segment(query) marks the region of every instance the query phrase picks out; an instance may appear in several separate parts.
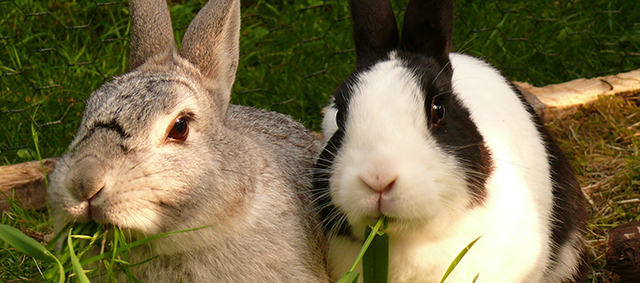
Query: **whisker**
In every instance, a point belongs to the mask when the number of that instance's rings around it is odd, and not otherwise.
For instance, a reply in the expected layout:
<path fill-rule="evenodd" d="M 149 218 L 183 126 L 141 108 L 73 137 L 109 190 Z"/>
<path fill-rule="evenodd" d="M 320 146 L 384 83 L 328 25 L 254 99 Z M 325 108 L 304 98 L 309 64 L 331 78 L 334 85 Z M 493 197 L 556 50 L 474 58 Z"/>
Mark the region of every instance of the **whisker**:
<path fill-rule="evenodd" d="M 443 66 L 435 77 L 433 81 L 432 80 L 432 84 L 433 84 L 437 81 L 439 77 L 443 72 L 446 68 L 447 67 L 451 64 L 451 61 L 449 60 L 446 62 L 448 63 L 444 65 L 446 66 Z"/>

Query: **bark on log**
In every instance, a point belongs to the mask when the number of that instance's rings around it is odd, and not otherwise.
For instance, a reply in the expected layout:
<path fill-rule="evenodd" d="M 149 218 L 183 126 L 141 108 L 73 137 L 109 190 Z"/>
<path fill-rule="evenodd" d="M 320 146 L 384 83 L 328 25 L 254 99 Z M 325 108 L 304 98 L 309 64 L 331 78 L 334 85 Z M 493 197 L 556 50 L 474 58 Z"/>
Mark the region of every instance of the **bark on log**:
<path fill-rule="evenodd" d="M 56 162 L 59 158 L 52 158 L 48 159 L 44 159 L 42 166 L 39 161 L 28 162 L 12 165 L 0 166 L 0 191 L 5 194 L 0 194 L 0 211 L 8 210 L 10 205 L 5 196 L 14 198 L 22 203 L 25 208 L 29 209 L 33 208 L 39 210 L 46 209 L 46 185 L 44 181 L 43 168 L 47 175 L 53 171 Z"/>

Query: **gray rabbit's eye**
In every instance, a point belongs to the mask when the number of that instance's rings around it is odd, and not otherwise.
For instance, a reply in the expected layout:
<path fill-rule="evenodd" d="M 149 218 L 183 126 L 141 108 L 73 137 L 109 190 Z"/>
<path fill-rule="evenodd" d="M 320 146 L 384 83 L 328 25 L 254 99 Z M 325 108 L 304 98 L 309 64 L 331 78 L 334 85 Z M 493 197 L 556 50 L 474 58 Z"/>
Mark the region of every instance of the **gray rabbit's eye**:
<path fill-rule="evenodd" d="M 185 141 L 188 135 L 189 130 L 188 123 L 188 118 L 186 117 L 178 117 L 171 128 L 167 137 L 170 140 L 176 142 L 181 142 Z"/>

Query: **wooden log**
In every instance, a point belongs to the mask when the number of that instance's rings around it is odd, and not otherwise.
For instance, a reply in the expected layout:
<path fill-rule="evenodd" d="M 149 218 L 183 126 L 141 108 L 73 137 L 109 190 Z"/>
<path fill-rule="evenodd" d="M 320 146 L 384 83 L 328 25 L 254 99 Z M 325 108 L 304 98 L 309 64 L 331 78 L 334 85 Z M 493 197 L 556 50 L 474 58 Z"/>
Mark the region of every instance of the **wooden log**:
<path fill-rule="evenodd" d="M 544 106 L 542 116 L 552 115 L 554 117 L 562 117 L 572 114 L 579 106 L 591 103 L 597 100 L 599 96 L 615 95 L 627 97 L 637 95 L 640 91 L 640 69 L 620 74 L 588 79 L 578 79 L 558 84 L 554 84 L 541 87 L 536 87 L 527 83 L 519 82 L 514 82 L 515 85 L 532 93 Z"/>
<path fill-rule="evenodd" d="M 42 165 L 37 161 L 28 162 L 12 165 L 0 166 L 0 191 L 4 194 L 0 194 L 0 211 L 4 211 L 9 209 L 9 202 L 5 197 L 5 195 L 20 201 L 25 208 L 29 209 L 33 208 L 39 210 L 46 209 L 46 185 L 44 181 L 43 167 L 47 175 L 53 171 L 58 158 L 52 158 L 48 159 L 44 159 Z"/>
<path fill-rule="evenodd" d="M 606 268 L 619 277 L 619 282 L 622 283 L 640 282 L 640 220 L 619 225 L 611 229 L 608 235 L 608 244 L 606 254 Z"/>

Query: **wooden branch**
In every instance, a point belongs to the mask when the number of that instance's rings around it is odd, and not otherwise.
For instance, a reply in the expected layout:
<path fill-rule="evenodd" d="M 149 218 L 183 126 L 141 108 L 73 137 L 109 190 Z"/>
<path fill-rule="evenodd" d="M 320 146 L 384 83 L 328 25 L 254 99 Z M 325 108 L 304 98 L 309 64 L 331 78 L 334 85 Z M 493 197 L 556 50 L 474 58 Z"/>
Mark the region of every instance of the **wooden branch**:
<path fill-rule="evenodd" d="M 632 96 L 640 93 L 640 70 L 636 70 L 630 72 L 614 75 L 588 79 L 577 79 L 572 81 L 540 87 L 536 87 L 527 83 L 515 82 L 514 84 L 520 88 L 528 91 L 535 95 L 544 106 L 542 117 L 551 114 L 556 117 L 561 117 L 574 112 L 577 107 L 583 105 L 596 101 L 599 96 L 606 95 Z"/>
<path fill-rule="evenodd" d="M 5 198 L 5 193 L 8 197 L 12 197 L 20 201 L 25 208 L 29 209 L 33 208 L 39 210 L 46 208 L 46 185 L 44 181 L 43 168 L 47 175 L 53 171 L 58 158 L 52 158 L 48 159 L 44 159 L 42 166 L 39 161 L 28 162 L 12 165 L 0 166 L 0 191 L 4 194 L 0 194 L 0 211 L 4 211 L 9 209 L 9 201 Z"/>

